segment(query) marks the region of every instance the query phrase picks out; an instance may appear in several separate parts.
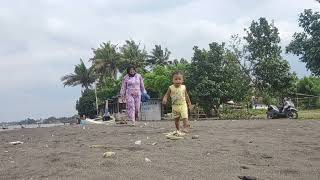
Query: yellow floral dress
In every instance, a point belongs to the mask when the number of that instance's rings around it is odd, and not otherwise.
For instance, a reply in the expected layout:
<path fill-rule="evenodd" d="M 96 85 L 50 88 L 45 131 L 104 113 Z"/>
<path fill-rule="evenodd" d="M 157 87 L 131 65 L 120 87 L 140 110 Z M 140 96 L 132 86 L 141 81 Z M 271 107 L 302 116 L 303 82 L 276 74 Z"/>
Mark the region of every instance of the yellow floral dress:
<path fill-rule="evenodd" d="M 172 110 L 174 117 L 174 118 L 187 119 L 188 117 L 188 109 L 186 101 L 186 95 L 185 97 L 186 92 L 186 88 L 185 85 L 181 85 L 178 87 L 172 85 L 168 88 L 170 88 L 170 95 L 172 102 Z"/>

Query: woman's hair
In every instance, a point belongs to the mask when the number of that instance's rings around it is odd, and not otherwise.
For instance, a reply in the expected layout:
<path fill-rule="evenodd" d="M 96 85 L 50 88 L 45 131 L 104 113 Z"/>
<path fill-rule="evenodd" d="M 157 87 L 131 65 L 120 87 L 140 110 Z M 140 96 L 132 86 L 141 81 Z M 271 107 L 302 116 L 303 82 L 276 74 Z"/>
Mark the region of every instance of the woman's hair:
<path fill-rule="evenodd" d="M 136 72 L 136 69 L 134 65 L 129 65 L 127 68 L 127 73 L 128 75 L 130 73 L 130 69 L 134 69 Z"/>
<path fill-rule="evenodd" d="M 172 78 L 176 75 L 180 75 L 184 76 L 184 73 L 182 71 L 178 70 L 174 71 L 172 74 Z"/>

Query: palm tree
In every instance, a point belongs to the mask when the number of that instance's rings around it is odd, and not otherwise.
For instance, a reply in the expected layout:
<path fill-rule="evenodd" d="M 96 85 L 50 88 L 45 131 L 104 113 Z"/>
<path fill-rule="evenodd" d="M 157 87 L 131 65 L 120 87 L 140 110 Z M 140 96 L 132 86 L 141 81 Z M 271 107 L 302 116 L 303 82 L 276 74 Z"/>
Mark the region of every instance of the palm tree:
<path fill-rule="evenodd" d="M 152 67 L 156 65 L 164 66 L 169 64 L 168 60 L 170 56 L 171 53 L 166 47 L 165 50 L 162 50 L 161 45 L 155 45 L 155 48 L 151 50 L 151 55 L 147 56 L 149 57 L 147 61 L 150 66 Z"/>
<path fill-rule="evenodd" d="M 70 86 L 75 87 L 73 86 L 81 85 L 82 88 L 89 89 L 91 86 L 95 81 L 95 76 L 92 68 L 87 68 L 83 62 L 82 58 L 81 60 L 80 58 L 80 64 L 75 65 L 74 74 L 68 74 L 62 77 L 61 80 L 63 82 L 64 86 Z"/>
<path fill-rule="evenodd" d="M 135 65 L 137 68 L 141 68 L 144 69 L 146 65 L 147 53 L 145 49 L 146 48 L 140 49 L 140 43 L 138 44 L 133 40 L 126 40 L 126 44 L 125 44 L 120 48 L 121 54 L 122 52 L 121 61 L 122 61 L 121 64 L 122 64 L 120 68 L 122 72 L 126 68 L 125 66 L 129 64 Z"/>
<path fill-rule="evenodd" d="M 117 76 L 118 68 L 121 64 L 120 59 L 120 55 L 117 51 L 117 45 L 114 45 L 109 42 L 107 43 L 102 43 L 98 49 L 92 49 L 95 56 L 91 59 L 95 73 L 98 75 L 100 80 L 101 80 L 105 77 L 111 77 L 117 80 Z"/>

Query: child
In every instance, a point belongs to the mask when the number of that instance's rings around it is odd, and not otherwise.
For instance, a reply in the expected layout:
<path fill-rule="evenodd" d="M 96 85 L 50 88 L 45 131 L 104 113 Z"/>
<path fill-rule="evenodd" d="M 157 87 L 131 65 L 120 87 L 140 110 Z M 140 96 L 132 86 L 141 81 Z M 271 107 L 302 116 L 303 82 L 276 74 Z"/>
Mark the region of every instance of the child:
<path fill-rule="evenodd" d="M 182 72 L 181 71 L 177 71 L 173 73 L 172 78 L 173 85 L 169 86 L 168 90 L 163 98 L 163 104 L 166 105 L 168 97 L 170 97 L 172 102 L 172 112 L 174 116 L 176 129 L 179 133 L 180 131 L 180 119 L 184 120 L 183 121 L 183 130 L 184 132 L 188 132 L 189 125 L 188 118 L 188 106 L 190 110 L 192 106 L 192 105 L 188 94 L 185 85 L 183 85 L 184 77 Z"/>

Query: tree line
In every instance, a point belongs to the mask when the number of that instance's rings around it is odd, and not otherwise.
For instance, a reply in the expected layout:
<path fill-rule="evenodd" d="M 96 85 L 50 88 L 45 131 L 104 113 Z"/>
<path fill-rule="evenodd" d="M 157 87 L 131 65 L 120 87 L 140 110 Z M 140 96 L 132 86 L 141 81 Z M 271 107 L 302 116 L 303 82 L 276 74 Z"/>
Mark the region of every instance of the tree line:
<path fill-rule="evenodd" d="M 298 22 L 303 31 L 294 33 L 292 40 L 285 49 L 286 53 L 291 53 L 299 56 L 300 60 L 306 64 L 306 67 L 313 75 L 299 80 L 287 61 L 282 55 L 281 41 L 278 28 L 273 23 L 262 17 L 252 21 L 251 25 L 244 29 L 246 36 L 232 35 L 229 42 L 211 42 L 207 48 L 193 47 L 193 55 L 191 59 L 170 59 L 171 51 L 160 45 L 155 45 L 151 51 L 147 52 L 144 45 L 133 40 L 126 40 L 122 46 L 109 42 L 103 43 L 97 48 L 92 49 L 94 56 L 87 61 L 92 64 L 88 68 L 80 58 L 80 64 L 75 65 L 74 72 L 61 77 L 64 86 L 74 86 L 81 85 L 83 93 L 75 105 L 80 115 L 96 114 L 95 95 L 93 85 L 97 86 L 97 96 L 99 104 L 103 104 L 105 99 L 118 95 L 122 78 L 128 64 L 135 65 L 144 78 L 146 88 L 151 96 L 161 98 L 171 83 L 171 73 L 178 69 L 185 73 L 185 82 L 189 90 L 192 101 L 200 106 L 208 113 L 213 109 L 218 113 L 220 105 L 231 100 L 241 103 L 248 103 L 253 95 L 263 97 L 267 104 L 287 96 L 291 96 L 298 92 L 307 94 L 320 95 L 320 40 L 320 14 L 309 9 L 299 15 Z"/>

